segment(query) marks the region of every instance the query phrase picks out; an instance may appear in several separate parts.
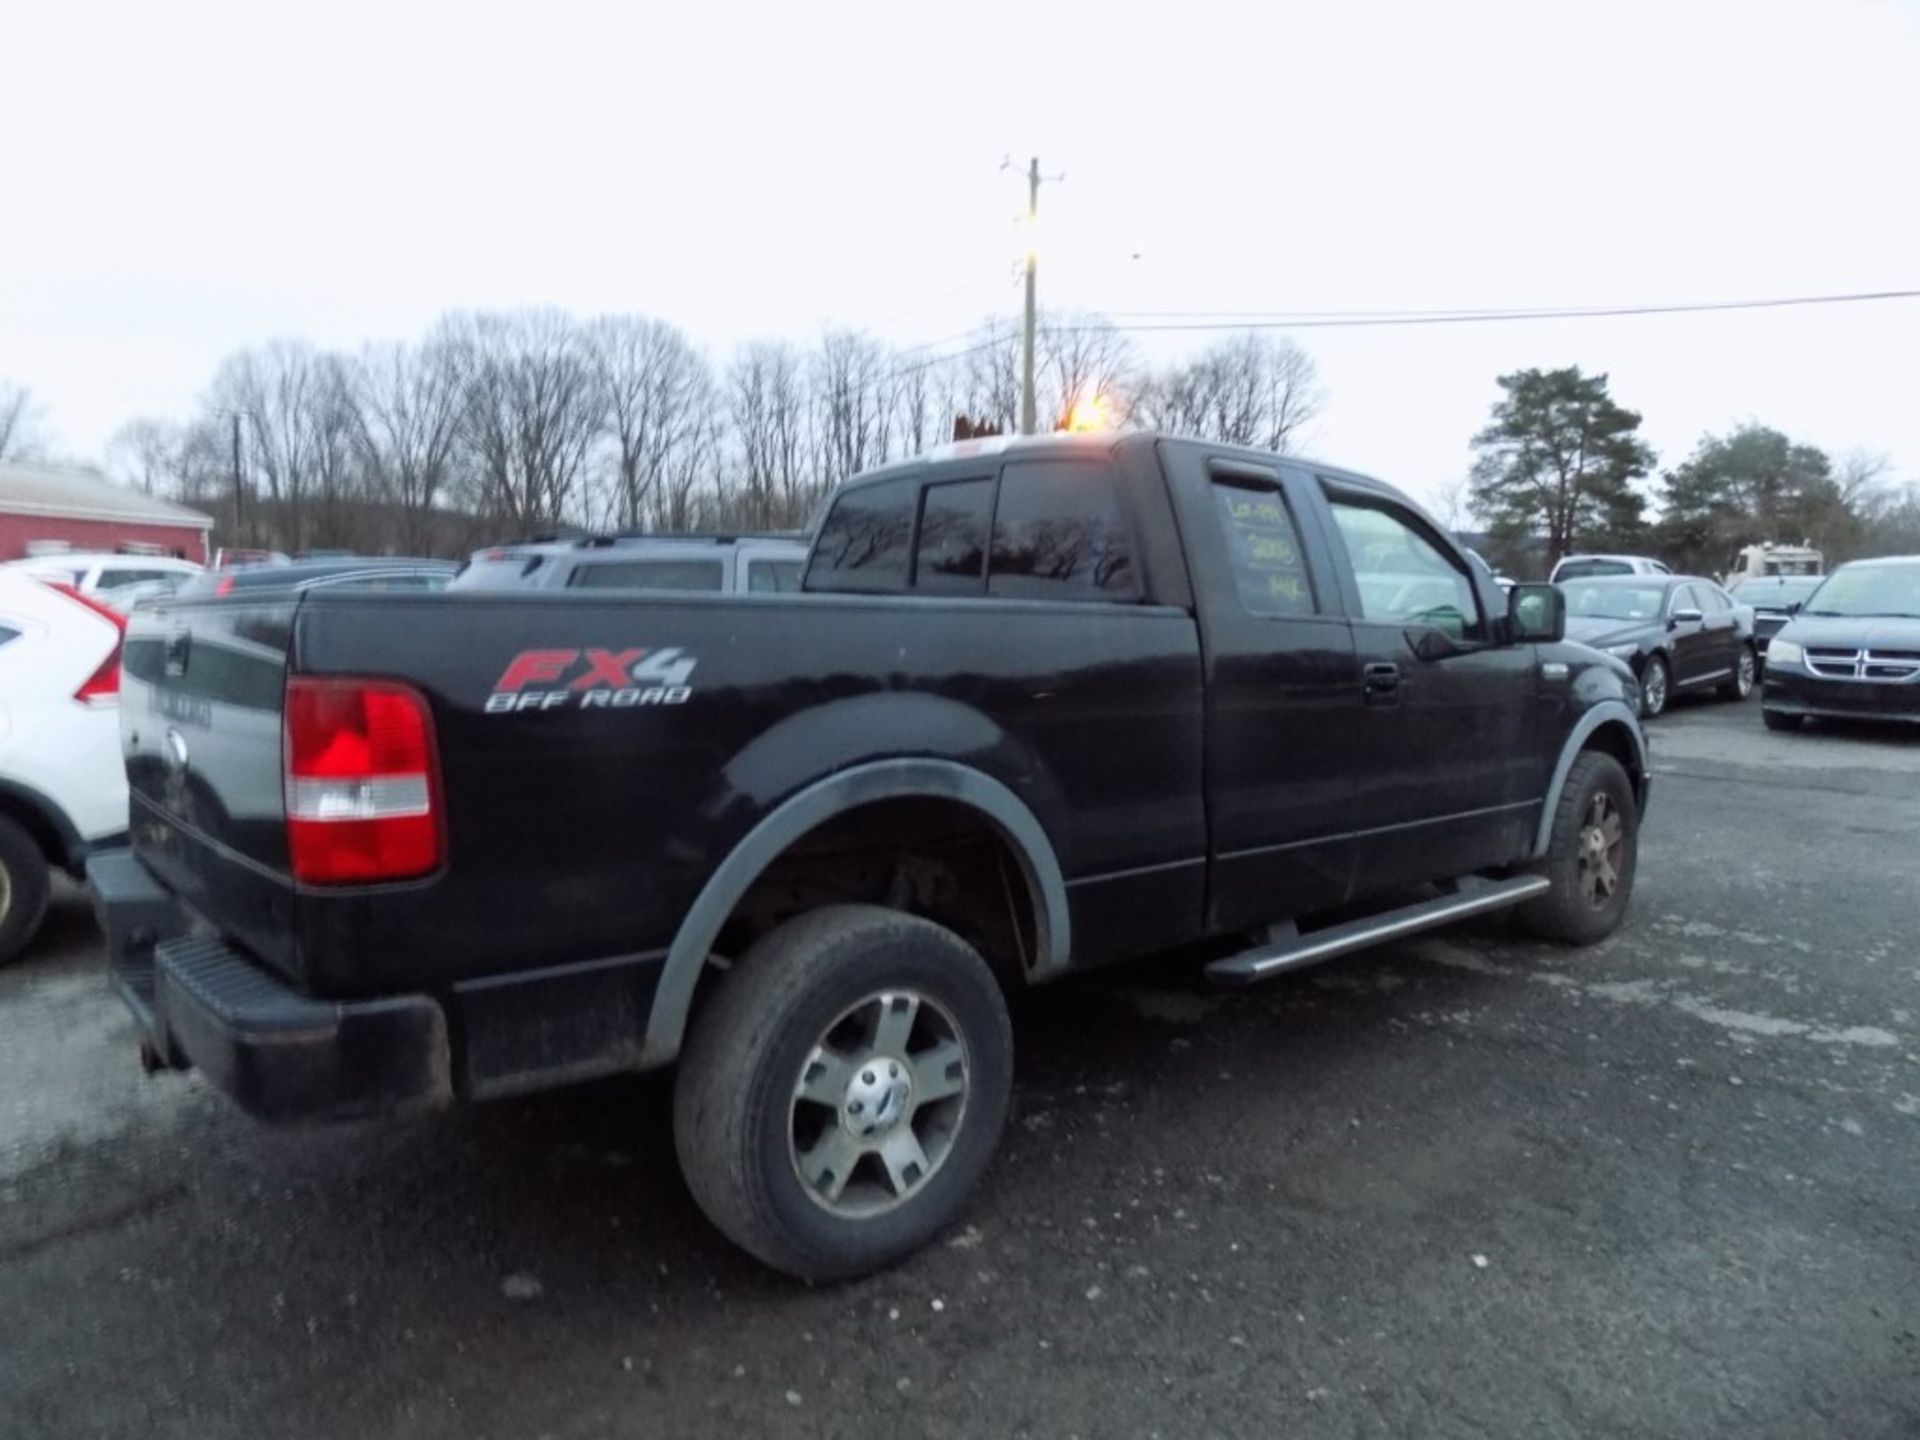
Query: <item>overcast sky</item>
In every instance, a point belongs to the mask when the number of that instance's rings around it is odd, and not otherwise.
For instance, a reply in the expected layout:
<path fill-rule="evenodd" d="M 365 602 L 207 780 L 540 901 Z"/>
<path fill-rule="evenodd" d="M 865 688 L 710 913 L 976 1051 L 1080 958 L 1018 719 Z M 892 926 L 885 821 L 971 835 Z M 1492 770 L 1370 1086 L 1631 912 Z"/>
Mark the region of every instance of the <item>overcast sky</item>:
<path fill-rule="evenodd" d="M 826 322 L 867 325 L 901 346 L 941 340 L 1018 306 L 1012 225 L 1024 187 L 998 164 L 1034 154 L 1066 180 L 1043 191 L 1042 304 L 1117 314 L 1690 302 L 1920 287 L 1920 0 L 1665 0 L 1661 3 L 1233 4 L 742 5 L 382 3 L 0 2 L 0 375 L 32 387 L 64 452 L 97 457 L 118 424 L 141 413 L 186 417 L 223 354 L 281 335 L 333 346 L 416 336 L 446 309 L 532 305 L 647 312 L 679 324 L 717 359 L 748 337 L 810 337 Z M 1571 364 L 1605 372 L 1668 462 L 1706 433 L 1755 418 L 1829 449 L 1888 452 L 1901 475 L 1920 478 L 1920 300 L 1740 314 L 1299 332 L 1330 392 L 1310 449 L 1433 497 L 1462 472 L 1503 370 Z M 1142 334 L 1148 358 L 1177 355 L 1206 336 Z"/>

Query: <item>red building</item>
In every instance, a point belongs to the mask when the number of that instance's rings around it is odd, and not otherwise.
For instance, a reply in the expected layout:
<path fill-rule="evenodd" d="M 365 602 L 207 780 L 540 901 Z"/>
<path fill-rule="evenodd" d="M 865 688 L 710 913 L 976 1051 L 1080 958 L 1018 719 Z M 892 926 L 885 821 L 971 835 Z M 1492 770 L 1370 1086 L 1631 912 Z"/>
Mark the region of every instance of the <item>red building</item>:
<path fill-rule="evenodd" d="M 139 492 L 85 472 L 17 464 L 0 464 L 0 562 L 27 557 L 36 542 L 61 542 L 74 551 L 114 551 L 129 547 L 148 548 L 204 564 L 209 560 L 208 532 L 214 522 L 210 516 Z"/>

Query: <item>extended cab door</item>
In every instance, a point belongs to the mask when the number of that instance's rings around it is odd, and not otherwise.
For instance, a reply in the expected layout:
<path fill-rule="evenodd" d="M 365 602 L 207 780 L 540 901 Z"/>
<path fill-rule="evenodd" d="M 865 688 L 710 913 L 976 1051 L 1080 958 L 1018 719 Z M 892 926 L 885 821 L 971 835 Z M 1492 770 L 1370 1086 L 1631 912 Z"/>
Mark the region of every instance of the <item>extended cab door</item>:
<path fill-rule="evenodd" d="M 1343 759 L 1358 785 L 1352 808 L 1361 890 L 1375 892 L 1514 862 L 1530 849 L 1546 776 L 1537 736 L 1542 695 L 1534 646 L 1498 644 L 1491 588 L 1478 586 L 1465 555 L 1420 513 L 1386 492 L 1319 475 L 1320 498 L 1328 510 L 1364 693 Z"/>
<path fill-rule="evenodd" d="M 1360 714 L 1361 680 L 1348 623 L 1343 616 L 1324 535 L 1295 478 L 1237 456 L 1212 456 L 1186 447 L 1162 447 L 1174 486 L 1197 604 L 1206 676 L 1206 799 L 1212 862 L 1208 908 L 1212 929 L 1250 928 L 1341 903 L 1349 895 L 1354 859 L 1349 810 L 1356 788 L 1346 746 Z"/>

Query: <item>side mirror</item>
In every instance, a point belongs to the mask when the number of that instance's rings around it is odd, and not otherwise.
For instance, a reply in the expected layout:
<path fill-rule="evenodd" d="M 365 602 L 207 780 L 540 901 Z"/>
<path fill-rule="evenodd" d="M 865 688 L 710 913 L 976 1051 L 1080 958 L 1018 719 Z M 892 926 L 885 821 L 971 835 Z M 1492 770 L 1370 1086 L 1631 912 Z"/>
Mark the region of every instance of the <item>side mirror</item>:
<path fill-rule="evenodd" d="M 1566 596 L 1558 586 L 1550 584 L 1516 583 L 1508 593 L 1507 634 L 1512 643 L 1554 643 L 1566 638 Z"/>
<path fill-rule="evenodd" d="M 1802 609 L 1805 602 L 1799 601 L 1795 601 L 1789 603 L 1785 608 L 1784 613 L 1790 617 L 1797 616 Z"/>
<path fill-rule="evenodd" d="M 1693 624 L 1701 624 L 1704 620 L 1704 615 L 1702 611 L 1696 608 L 1680 608 L 1673 612 L 1670 621 L 1670 628 L 1676 628 L 1682 625 Z"/>

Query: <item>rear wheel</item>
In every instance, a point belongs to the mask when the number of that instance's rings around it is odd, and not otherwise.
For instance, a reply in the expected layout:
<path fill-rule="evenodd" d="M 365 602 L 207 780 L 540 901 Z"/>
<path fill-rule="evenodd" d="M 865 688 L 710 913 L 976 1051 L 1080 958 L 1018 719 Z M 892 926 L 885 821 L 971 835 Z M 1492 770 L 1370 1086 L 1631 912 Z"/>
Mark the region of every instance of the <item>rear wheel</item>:
<path fill-rule="evenodd" d="M 1787 732 L 1797 731 L 1802 728 L 1803 720 L 1802 716 L 1787 713 L 1772 709 L 1763 709 L 1763 722 L 1768 731 Z"/>
<path fill-rule="evenodd" d="M 1666 709 L 1670 698 L 1671 686 L 1671 673 L 1667 662 L 1663 656 L 1655 655 L 1648 659 L 1641 678 L 1641 708 L 1643 717 L 1650 719 L 1661 715 Z"/>
<path fill-rule="evenodd" d="M 50 891 L 50 876 L 47 862 L 37 843 L 14 820 L 0 814 L 0 966 L 19 957 L 39 929 L 47 907 Z"/>
<path fill-rule="evenodd" d="M 1012 1070 L 1011 1026 L 999 984 L 979 954 L 951 932 L 917 917 L 873 906 L 843 905 L 812 912 L 771 931 L 745 954 L 693 1022 L 675 1086 L 675 1138 L 683 1172 L 700 1209 L 733 1242 L 775 1268 L 813 1282 L 852 1277 L 885 1266 L 925 1244 L 958 1216 L 990 1161 L 1008 1110 Z"/>
<path fill-rule="evenodd" d="M 1617 760 L 1603 752 L 1587 751 L 1578 756 L 1568 773 L 1555 814 L 1544 872 L 1553 888 L 1521 908 L 1520 917 L 1540 937 L 1572 944 L 1592 944 L 1612 933 L 1625 917 L 1637 865 L 1638 806 L 1630 779 Z"/>
<path fill-rule="evenodd" d="M 1719 688 L 1722 698 L 1732 701 L 1744 701 L 1750 697 L 1754 688 L 1758 671 L 1757 657 L 1752 647 L 1744 646 L 1740 650 L 1733 676 Z"/>

